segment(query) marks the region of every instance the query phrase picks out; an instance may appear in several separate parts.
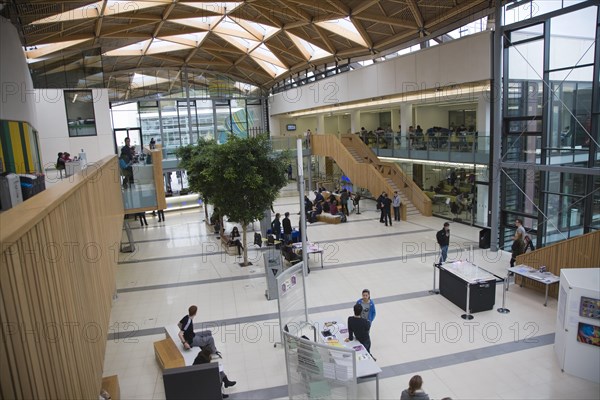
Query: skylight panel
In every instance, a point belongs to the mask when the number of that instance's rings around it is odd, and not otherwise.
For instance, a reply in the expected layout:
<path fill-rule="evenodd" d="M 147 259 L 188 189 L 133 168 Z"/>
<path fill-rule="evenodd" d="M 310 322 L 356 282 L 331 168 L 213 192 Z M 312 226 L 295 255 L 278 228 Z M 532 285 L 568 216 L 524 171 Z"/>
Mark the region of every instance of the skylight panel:
<path fill-rule="evenodd" d="M 140 56 L 144 54 L 150 43 L 150 39 L 138 42 L 120 48 L 105 52 L 104 55 L 107 56 Z"/>
<path fill-rule="evenodd" d="M 346 38 L 365 47 L 368 47 L 367 43 L 364 40 L 350 19 L 347 17 L 345 18 L 319 22 L 315 24 L 321 27 Z"/>
<path fill-rule="evenodd" d="M 280 75 L 288 71 L 286 69 L 260 59 L 256 57 L 251 54 L 252 59 L 259 65 L 273 78 L 275 78 Z"/>
<path fill-rule="evenodd" d="M 185 49 L 190 49 L 190 45 L 175 43 L 157 38 L 155 38 L 152 42 L 148 49 L 147 48 L 146 54 L 157 54 L 171 51 L 175 51 Z"/>
<path fill-rule="evenodd" d="M 214 16 L 212 17 L 204 17 L 186 18 L 169 20 L 169 22 L 172 22 L 187 26 L 193 27 L 199 29 L 207 31 L 211 30 L 214 26 L 218 24 L 223 17 L 219 16 Z"/>
<path fill-rule="evenodd" d="M 95 18 L 101 15 L 102 10 L 103 0 L 81 7 L 38 20 L 32 22 L 29 24 L 41 24 L 73 21 L 77 20 Z M 148 8 L 170 3 L 170 0 L 139 1 L 119 0 L 108 0 L 104 12 L 105 16 L 137 11 Z"/>
<path fill-rule="evenodd" d="M 257 40 L 257 38 L 228 17 L 224 17 L 212 30 L 212 31 L 251 40 Z"/>
<path fill-rule="evenodd" d="M 291 33 L 286 32 L 290 38 L 294 43 L 298 49 L 302 52 L 305 57 L 307 61 L 314 60 L 326 57 L 332 55 L 332 54 L 313 44 Z"/>
<path fill-rule="evenodd" d="M 75 40 L 53 43 L 49 44 L 41 44 L 28 48 L 24 48 L 25 55 L 28 63 L 35 62 L 39 58 L 43 57 L 49 54 L 60 51 L 91 39 L 79 39 Z"/>
<path fill-rule="evenodd" d="M 231 12 L 244 3 L 241 2 L 204 2 L 200 3 L 196 2 L 182 2 L 182 4 L 210 12 L 223 15 Z"/>
<path fill-rule="evenodd" d="M 285 69 L 285 65 L 273 54 L 271 50 L 267 48 L 265 44 L 262 44 L 251 52 L 251 55 L 256 58 L 278 66 Z"/>
<path fill-rule="evenodd" d="M 135 73 L 131 79 L 131 88 L 137 89 L 137 88 L 164 83 L 169 81 L 168 79 Z"/>
<path fill-rule="evenodd" d="M 250 52 L 260 44 L 260 42 L 254 40 L 250 40 L 230 35 L 221 33 L 217 33 L 218 36 L 230 43 L 242 51 L 246 53 Z"/>

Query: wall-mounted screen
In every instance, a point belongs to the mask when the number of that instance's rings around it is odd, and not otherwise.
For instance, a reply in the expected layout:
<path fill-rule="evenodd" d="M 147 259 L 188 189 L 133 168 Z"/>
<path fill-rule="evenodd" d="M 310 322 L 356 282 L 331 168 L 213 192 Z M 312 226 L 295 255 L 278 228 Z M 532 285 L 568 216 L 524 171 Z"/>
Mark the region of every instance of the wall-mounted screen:
<path fill-rule="evenodd" d="M 286 126 L 286 130 L 289 131 L 296 131 L 297 127 L 296 128 L 296 124 L 287 124 Z"/>

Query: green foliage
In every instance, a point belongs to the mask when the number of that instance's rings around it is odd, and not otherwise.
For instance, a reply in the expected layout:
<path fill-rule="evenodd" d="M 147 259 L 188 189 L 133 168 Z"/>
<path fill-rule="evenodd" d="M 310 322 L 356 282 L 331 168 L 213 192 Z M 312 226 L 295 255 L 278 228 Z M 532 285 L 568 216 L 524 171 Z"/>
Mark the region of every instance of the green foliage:
<path fill-rule="evenodd" d="M 244 226 L 263 217 L 263 213 L 275 200 L 279 191 L 287 182 L 285 171 L 290 161 L 289 153 L 273 153 L 269 139 L 265 134 L 252 138 L 241 138 L 231 135 L 226 143 L 219 145 L 214 141 L 199 141 L 197 145 L 191 145 L 179 148 L 176 153 L 181 167 L 187 170 L 190 189 L 200 194 L 202 198 L 212 204 L 232 221 L 238 222 Z"/>

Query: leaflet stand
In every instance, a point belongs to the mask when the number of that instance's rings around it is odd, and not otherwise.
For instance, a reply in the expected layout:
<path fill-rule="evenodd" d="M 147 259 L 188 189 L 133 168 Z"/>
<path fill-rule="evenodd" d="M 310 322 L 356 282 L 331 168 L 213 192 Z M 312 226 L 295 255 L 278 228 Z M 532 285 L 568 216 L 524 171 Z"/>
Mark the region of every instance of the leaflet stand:
<path fill-rule="evenodd" d="M 433 263 L 433 286 L 432 290 L 429 291 L 430 294 L 438 294 L 440 293 L 438 289 L 436 289 L 436 269 L 440 267 L 441 264 L 439 264 Z"/>
<path fill-rule="evenodd" d="M 503 291 L 502 289 L 503 294 L 502 303 L 502 307 L 497 309 L 497 312 L 504 314 L 510 313 L 510 310 L 507 308 L 505 308 L 506 294 L 507 289 L 508 291 L 507 284 L 509 278 L 507 276 L 507 278 L 503 280 Z"/>
<path fill-rule="evenodd" d="M 473 315 L 470 314 L 470 286 L 471 286 L 469 282 L 467 282 L 467 288 L 466 297 L 467 295 L 466 302 L 466 313 L 461 315 L 461 318 L 466 320 L 470 320 L 474 318 Z"/>

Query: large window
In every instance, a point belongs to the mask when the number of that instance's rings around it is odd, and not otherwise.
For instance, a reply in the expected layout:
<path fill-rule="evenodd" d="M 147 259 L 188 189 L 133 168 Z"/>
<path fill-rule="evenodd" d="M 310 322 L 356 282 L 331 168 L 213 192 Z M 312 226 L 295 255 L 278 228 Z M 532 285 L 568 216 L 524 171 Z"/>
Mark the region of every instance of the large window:
<path fill-rule="evenodd" d="M 581 9 L 554 13 L 548 18 L 531 26 L 524 26 L 521 22 L 515 30 L 507 26 L 505 33 L 506 40 L 504 85 L 502 161 L 502 213 L 501 226 L 504 248 L 509 248 L 514 228 L 514 218 L 520 218 L 537 234 L 537 245 L 546 245 L 588 232 L 598 224 L 597 170 L 596 157 L 599 126 L 593 111 L 600 107 L 598 95 L 599 71 L 596 40 L 599 36 L 598 7 L 594 6 Z M 565 1 L 534 1 L 509 10 L 516 21 L 525 20 L 517 14 L 539 6 L 542 14 L 568 6 Z"/>
<path fill-rule="evenodd" d="M 92 90 L 87 90 L 85 91 L 65 91 L 64 94 L 67 118 L 68 131 L 70 137 L 89 136 L 97 136 L 94 109 L 94 102 Z"/>

